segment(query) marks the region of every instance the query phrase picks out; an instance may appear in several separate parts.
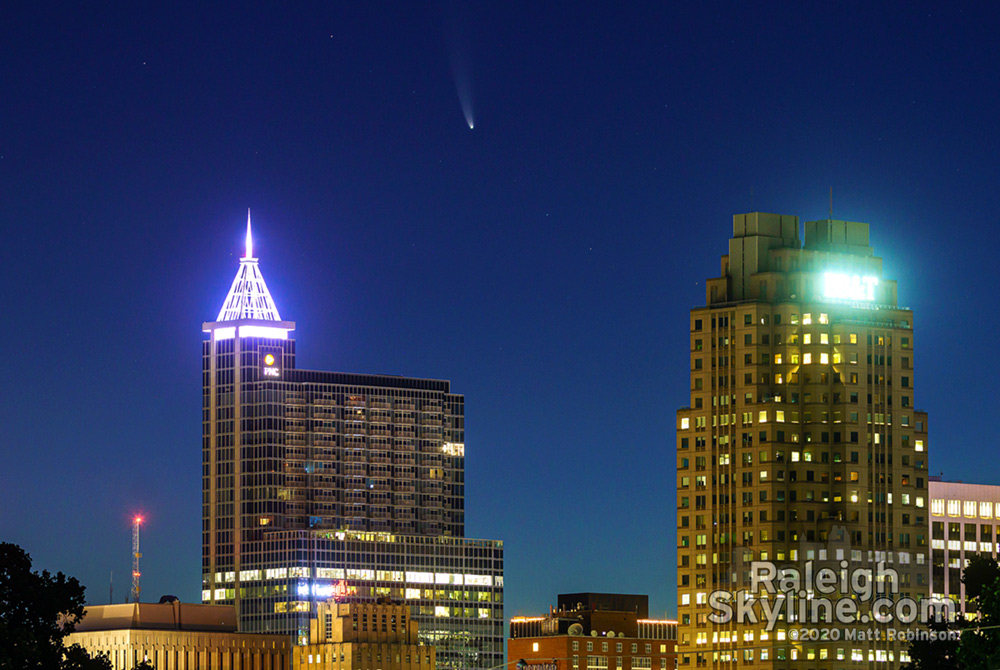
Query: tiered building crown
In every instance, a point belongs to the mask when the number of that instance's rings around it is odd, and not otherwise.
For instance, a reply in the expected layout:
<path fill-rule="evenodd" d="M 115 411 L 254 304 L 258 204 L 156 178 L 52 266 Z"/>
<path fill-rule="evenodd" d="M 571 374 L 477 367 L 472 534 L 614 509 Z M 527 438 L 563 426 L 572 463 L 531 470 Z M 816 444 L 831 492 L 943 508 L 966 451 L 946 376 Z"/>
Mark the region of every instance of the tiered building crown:
<path fill-rule="evenodd" d="M 281 321 L 280 317 L 258 266 L 258 259 L 253 257 L 250 213 L 248 209 L 246 240 L 246 254 L 240 261 L 240 266 L 221 310 L 217 318 L 217 322 L 224 322 L 248 319 L 272 321 Z"/>

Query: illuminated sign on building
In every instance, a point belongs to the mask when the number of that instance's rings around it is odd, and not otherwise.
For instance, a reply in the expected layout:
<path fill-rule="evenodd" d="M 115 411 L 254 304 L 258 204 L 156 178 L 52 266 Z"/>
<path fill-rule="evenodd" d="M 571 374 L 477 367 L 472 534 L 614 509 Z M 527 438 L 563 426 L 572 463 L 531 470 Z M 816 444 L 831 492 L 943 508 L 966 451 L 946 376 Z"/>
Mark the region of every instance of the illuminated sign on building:
<path fill-rule="evenodd" d="M 517 662 L 516 667 L 519 670 L 558 670 L 558 664 L 556 661 L 548 662 L 542 662 L 530 663 L 522 659 Z"/>
<path fill-rule="evenodd" d="M 282 375 L 282 353 L 280 349 L 274 348 L 261 348 L 260 353 L 260 369 L 261 377 L 265 379 L 281 379 Z"/>
<path fill-rule="evenodd" d="M 878 284 L 878 278 L 873 276 L 847 275 L 849 274 L 826 272 L 824 276 L 824 297 L 838 299 L 861 301 L 875 301 L 875 288 Z"/>

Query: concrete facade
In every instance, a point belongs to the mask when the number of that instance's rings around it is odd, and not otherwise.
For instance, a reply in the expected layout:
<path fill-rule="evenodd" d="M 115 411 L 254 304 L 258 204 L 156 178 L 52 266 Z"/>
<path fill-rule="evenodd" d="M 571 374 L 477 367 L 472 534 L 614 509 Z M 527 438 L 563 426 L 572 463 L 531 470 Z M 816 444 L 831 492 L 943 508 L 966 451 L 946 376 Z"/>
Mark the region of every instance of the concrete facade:
<path fill-rule="evenodd" d="M 410 618 L 409 606 L 398 603 L 340 603 L 329 601 L 319 605 L 317 618 L 311 622 L 308 644 L 295 647 L 292 667 L 296 670 L 328 669 L 335 670 L 433 670 L 436 666 L 436 651 L 433 646 L 419 644 L 418 623 Z"/>
<path fill-rule="evenodd" d="M 286 670 L 291 659 L 292 638 L 286 635 L 244 634 L 236 632 L 236 613 L 233 607 L 181 603 L 175 601 L 161 604 L 137 603 L 87 607 L 85 617 L 65 640 L 67 646 L 79 644 L 92 655 L 107 654 L 115 670 L 130 670 L 145 659 L 159 670 Z"/>

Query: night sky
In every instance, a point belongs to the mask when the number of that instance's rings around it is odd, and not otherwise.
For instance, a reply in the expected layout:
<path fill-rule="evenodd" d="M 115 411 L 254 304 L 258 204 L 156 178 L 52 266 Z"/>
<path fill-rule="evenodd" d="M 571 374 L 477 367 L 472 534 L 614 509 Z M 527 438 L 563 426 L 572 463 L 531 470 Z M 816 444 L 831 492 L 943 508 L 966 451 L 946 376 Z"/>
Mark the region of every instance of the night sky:
<path fill-rule="evenodd" d="M 915 317 L 916 406 L 930 413 L 931 472 L 970 482 L 1000 483 L 995 431 L 997 306 L 999 45 L 994 10 L 897 3 L 822 3 L 336 2 L 220 6 L 229 3 L 16 3 L 0 21 L 0 308 L 4 320 L 0 444 L 0 540 L 22 544 L 40 568 L 65 571 L 86 584 L 90 603 L 106 604 L 111 569 L 118 603 L 129 589 L 131 514 L 143 512 L 143 600 L 171 592 L 187 602 L 200 600 L 201 323 L 215 318 L 238 266 L 248 206 L 253 212 L 256 254 L 282 317 L 297 322 L 298 367 L 449 379 L 466 398 L 467 535 L 506 542 L 506 615 L 545 612 L 560 591 L 648 592 L 652 615 L 676 614 L 674 412 L 688 403 L 688 309 L 704 303 L 704 279 L 718 274 L 734 214 L 756 210 L 825 219 L 833 186 L 835 218 L 870 222 L 872 245 Z"/>

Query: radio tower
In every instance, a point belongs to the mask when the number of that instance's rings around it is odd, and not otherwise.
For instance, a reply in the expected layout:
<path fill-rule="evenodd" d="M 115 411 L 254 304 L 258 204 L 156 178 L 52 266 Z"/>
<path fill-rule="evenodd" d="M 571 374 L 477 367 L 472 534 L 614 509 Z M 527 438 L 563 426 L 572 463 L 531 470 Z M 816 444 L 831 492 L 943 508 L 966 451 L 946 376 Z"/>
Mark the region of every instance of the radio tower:
<path fill-rule="evenodd" d="M 133 555 L 132 586 L 132 601 L 138 604 L 141 590 L 139 582 L 140 578 L 139 563 L 139 559 L 142 555 L 139 551 L 139 528 L 142 521 L 142 516 L 136 516 L 133 521 L 132 549 Z"/>

